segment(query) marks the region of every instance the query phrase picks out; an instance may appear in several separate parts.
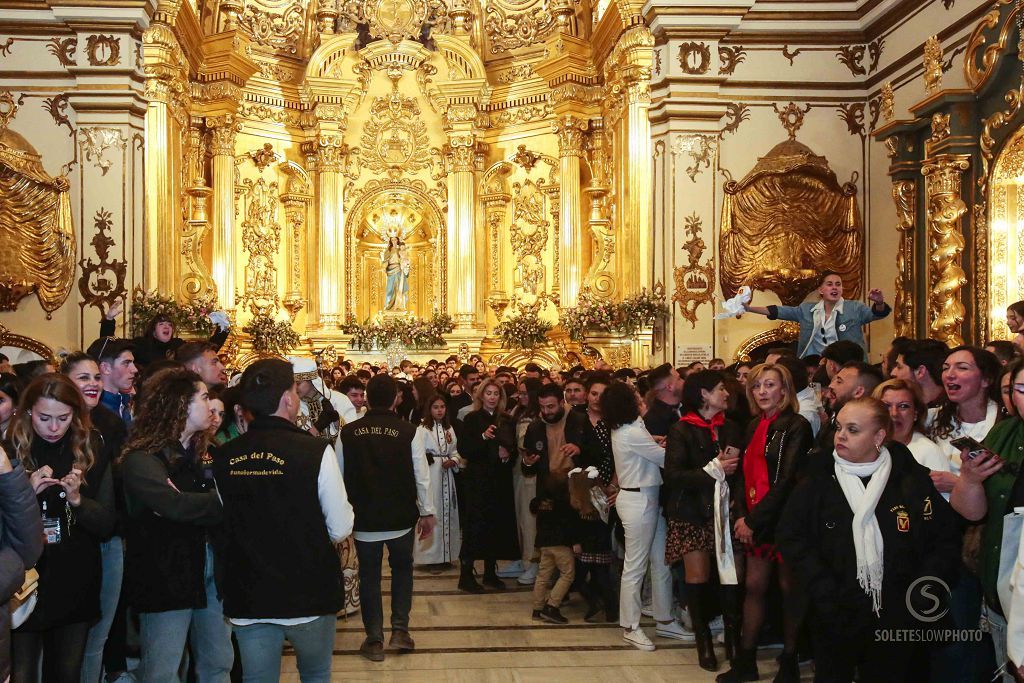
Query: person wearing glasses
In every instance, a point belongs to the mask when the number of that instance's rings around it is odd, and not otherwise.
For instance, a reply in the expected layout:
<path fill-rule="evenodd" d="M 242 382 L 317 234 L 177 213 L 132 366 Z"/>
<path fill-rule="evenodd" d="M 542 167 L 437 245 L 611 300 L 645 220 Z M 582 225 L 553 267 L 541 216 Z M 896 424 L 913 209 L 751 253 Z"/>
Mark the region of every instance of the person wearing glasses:
<path fill-rule="evenodd" d="M 892 308 L 885 302 L 882 290 L 875 288 L 868 293 L 869 306 L 859 301 L 844 300 L 842 276 L 834 271 L 823 271 L 820 276 L 817 291 L 821 298 L 817 303 L 808 302 L 795 306 L 770 305 L 766 307 L 752 306 L 749 302 L 744 306 L 747 311 L 767 316 L 771 320 L 777 319 L 798 322 L 800 327 L 798 346 L 798 353 L 801 358 L 810 355 L 820 355 L 828 345 L 839 340 L 849 340 L 858 344 L 862 349 L 866 349 L 863 325 L 888 317 Z"/>

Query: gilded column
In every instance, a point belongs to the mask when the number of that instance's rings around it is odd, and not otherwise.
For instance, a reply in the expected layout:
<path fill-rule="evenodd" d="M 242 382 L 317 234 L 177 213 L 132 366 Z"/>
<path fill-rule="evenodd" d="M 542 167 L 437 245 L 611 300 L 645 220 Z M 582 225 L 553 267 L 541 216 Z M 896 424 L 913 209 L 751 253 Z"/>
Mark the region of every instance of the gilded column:
<path fill-rule="evenodd" d="M 448 177 L 448 311 L 459 328 L 473 328 L 477 325 L 476 254 L 474 217 L 476 208 L 474 171 L 475 141 L 471 133 L 450 136 L 447 152 Z"/>
<path fill-rule="evenodd" d="M 648 113 L 650 105 L 649 68 L 644 78 L 629 84 L 627 98 L 625 136 L 625 144 L 628 150 L 628 163 L 624 180 L 626 192 L 625 201 L 627 239 L 624 248 L 626 254 L 631 256 L 637 270 L 626 274 L 624 284 L 635 293 L 641 288 L 652 289 L 652 231 L 651 226 L 652 204 L 652 144 L 650 123 Z"/>
<path fill-rule="evenodd" d="M 970 166 L 970 155 L 941 154 L 925 161 L 921 171 L 926 180 L 926 209 L 927 213 L 929 280 L 928 314 L 930 337 L 944 342 L 951 347 L 963 344 L 962 325 L 965 318 L 965 311 L 960 291 L 967 281 L 961 265 L 965 244 L 961 220 L 968 209 L 962 197 L 962 175 Z"/>
<path fill-rule="evenodd" d="M 343 199 L 344 180 L 343 169 L 343 160 L 346 150 L 340 135 L 320 135 L 314 143 L 307 143 L 307 152 L 314 152 L 316 161 L 319 244 L 317 255 L 317 286 L 319 306 L 319 325 L 322 330 L 335 329 L 344 322 L 345 282 L 345 219 Z"/>
<path fill-rule="evenodd" d="M 499 310 L 503 310 L 508 300 L 503 287 L 502 274 L 503 254 L 501 235 L 501 231 L 511 196 L 505 192 L 497 192 L 488 194 L 484 194 L 479 198 L 485 209 L 487 232 L 488 256 L 487 270 L 488 274 L 488 303 L 495 312 L 500 319 Z"/>
<path fill-rule="evenodd" d="M 897 230 L 899 234 L 899 242 L 897 256 L 897 273 L 895 281 L 894 324 L 894 335 L 899 336 L 915 337 L 915 316 L 914 305 L 915 273 L 914 237 L 916 225 L 916 184 L 910 180 L 900 180 L 893 183 L 892 194 L 897 210 Z"/>
<path fill-rule="evenodd" d="M 583 265 L 580 160 L 584 153 L 583 146 L 587 121 L 566 115 L 553 123 L 553 130 L 558 134 L 560 167 L 560 227 L 558 248 L 559 258 L 560 306 L 564 308 L 572 307 L 577 304 L 583 277 Z"/>
<path fill-rule="evenodd" d="M 285 208 L 286 222 L 288 229 L 287 252 L 287 293 L 283 301 L 284 307 L 288 310 L 290 318 L 294 321 L 300 311 L 306 304 L 306 300 L 302 293 L 302 264 L 303 244 L 302 233 L 306 222 L 307 206 L 312 198 L 307 195 L 287 194 L 282 196 L 282 202 Z"/>
<path fill-rule="evenodd" d="M 211 217 L 213 254 L 212 275 L 216 285 L 219 303 L 230 311 L 235 307 L 235 283 L 237 246 L 234 237 L 234 179 L 235 163 L 234 146 L 236 133 L 240 130 L 240 125 L 231 114 L 206 118 L 206 125 L 210 132 L 210 151 L 212 159 L 212 200 Z"/>

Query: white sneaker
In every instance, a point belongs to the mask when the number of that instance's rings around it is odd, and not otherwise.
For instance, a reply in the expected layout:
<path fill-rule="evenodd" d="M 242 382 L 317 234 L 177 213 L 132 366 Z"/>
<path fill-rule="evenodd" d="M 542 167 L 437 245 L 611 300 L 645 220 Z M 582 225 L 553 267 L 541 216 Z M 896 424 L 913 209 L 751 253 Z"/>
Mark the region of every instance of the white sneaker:
<path fill-rule="evenodd" d="M 645 603 L 647 604 L 642 604 L 641 611 L 642 616 L 653 618 L 654 614 L 653 608 L 653 604 L 649 603 Z"/>
<path fill-rule="evenodd" d="M 623 640 L 640 650 L 645 651 L 655 651 L 655 646 L 642 629 L 638 628 L 634 630 L 624 630 L 623 635 Z"/>
<path fill-rule="evenodd" d="M 535 583 L 539 567 L 538 563 L 529 563 L 526 569 L 517 579 L 517 583 L 521 585 L 532 585 Z"/>
<path fill-rule="evenodd" d="M 673 611 L 673 615 L 683 626 L 685 630 L 691 631 L 693 630 L 692 621 L 687 609 L 679 607 L 679 608 Z"/>
<path fill-rule="evenodd" d="M 677 621 L 673 621 L 666 624 L 657 623 L 656 630 L 656 636 L 671 639 L 691 642 L 695 642 L 695 637 L 692 631 L 687 629 Z"/>
<path fill-rule="evenodd" d="M 512 578 L 517 577 L 523 573 L 524 569 L 523 563 L 519 560 L 507 564 L 503 567 L 498 568 L 496 571 L 497 576 L 503 578 Z"/>
<path fill-rule="evenodd" d="M 724 622 L 722 616 L 718 616 L 709 622 L 709 627 L 712 633 L 718 634 L 724 631 Z"/>

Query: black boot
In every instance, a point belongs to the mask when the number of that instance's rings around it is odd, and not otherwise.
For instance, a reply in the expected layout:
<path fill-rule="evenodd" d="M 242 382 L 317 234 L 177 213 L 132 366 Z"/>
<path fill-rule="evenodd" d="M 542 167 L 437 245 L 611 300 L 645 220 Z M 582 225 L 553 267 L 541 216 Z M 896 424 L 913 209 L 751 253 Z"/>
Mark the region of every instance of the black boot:
<path fill-rule="evenodd" d="M 724 628 L 723 638 L 726 658 L 732 663 L 740 651 L 741 604 L 739 587 L 734 585 L 722 586 L 721 593 Z"/>
<path fill-rule="evenodd" d="M 505 590 L 505 583 L 496 575 L 496 561 L 486 561 L 484 574 L 482 582 L 484 587 L 490 588 L 496 590 Z"/>
<path fill-rule="evenodd" d="M 756 648 L 751 650 L 741 650 L 738 652 L 730 670 L 716 677 L 716 683 L 740 683 L 759 680 L 759 674 L 756 661 Z"/>
<path fill-rule="evenodd" d="M 484 588 L 477 582 L 474 574 L 473 563 L 467 560 L 461 562 L 460 575 L 458 586 L 459 590 L 470 593 L 480 593 L 484 592 Z"/>
<path fill-rule="evenodd" d="M 686 586 L 687 606 L 691 620 L 697 648 L 699 666 L 703 669 L 709 671 L 718 671 L 718 666 L 712 636 L 705 613 L 704 606 L 707 583 L 696 584 L 689 582 Z"/>
<path fill-rule="evenodd" d="M 778 672 L 773 680 L 773 683 L 799 683 L 801 679 L 798 660 L 796 653 L 789 653 L 783 652 L 777 659 L 779 666 Z"/>

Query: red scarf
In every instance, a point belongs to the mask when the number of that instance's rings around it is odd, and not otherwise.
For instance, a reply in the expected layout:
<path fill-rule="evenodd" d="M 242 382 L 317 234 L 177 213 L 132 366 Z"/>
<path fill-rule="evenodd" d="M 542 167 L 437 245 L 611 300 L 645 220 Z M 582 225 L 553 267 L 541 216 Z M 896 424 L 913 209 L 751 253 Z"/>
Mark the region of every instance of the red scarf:
<path fill-rule="evenodd" d="M 717 442 L 717 428 L 721 427 L 724 423 L 725 419 L 724 413 L 720 412 L 714 415 L 709 422 L 695 412 L 689 412 L 681 417 L 679 421 L 702 428 L 710 430 L 713 443 Z"/>
<path fill-rule="evenodd" d="M 747 489 L 745 493 L 747 497 L 748 509 L 752 508 L 766 495 L 770 488 L 766 455 L 767 437 L 770 426 L 778 416 L 778 411 L 770 418 L 762 415 L 746 449 L 743 461 L 743 470 Z"/>

